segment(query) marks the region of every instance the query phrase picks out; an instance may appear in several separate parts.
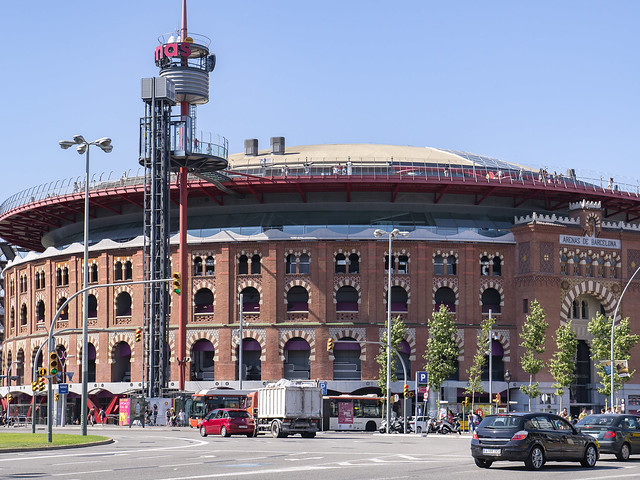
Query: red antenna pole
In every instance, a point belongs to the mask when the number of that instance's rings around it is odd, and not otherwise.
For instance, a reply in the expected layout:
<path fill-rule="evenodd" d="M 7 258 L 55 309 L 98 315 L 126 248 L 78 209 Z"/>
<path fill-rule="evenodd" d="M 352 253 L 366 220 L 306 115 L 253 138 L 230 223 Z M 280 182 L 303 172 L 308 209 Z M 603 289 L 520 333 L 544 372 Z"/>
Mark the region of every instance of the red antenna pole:
<path fill-rule="evenodd" d="M 182 19 L 180 33 L 181 38 L 181 42 L 184 42 L 187 36 L 187 11 L 186 0 L 182 0 Z"/>

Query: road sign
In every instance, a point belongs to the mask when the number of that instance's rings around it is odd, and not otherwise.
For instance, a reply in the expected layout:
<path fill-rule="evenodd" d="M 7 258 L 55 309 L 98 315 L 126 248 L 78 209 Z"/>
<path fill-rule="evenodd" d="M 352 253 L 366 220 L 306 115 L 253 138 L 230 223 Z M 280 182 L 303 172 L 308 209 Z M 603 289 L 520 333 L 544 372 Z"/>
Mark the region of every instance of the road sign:
<path fill-rule="evenodd" d="M 58 393 L 61 394 L 68 394 L 69 390 L 69 384 L 58 384 Z"/>
<path fill-rule="evenodd" d="M 428 377 L 427 372 L 423 371 L 418 371 L 417 374 L 417 380 L 418 384 L 421 384 L 426 385 L 428 382 Z"/>
<path fill-rule="evenodd" d="M 319 382 L 318 385 L 322 390 L 322 394 L 325 395 L 327 395 L 327 383 L 325 382 Z"/>

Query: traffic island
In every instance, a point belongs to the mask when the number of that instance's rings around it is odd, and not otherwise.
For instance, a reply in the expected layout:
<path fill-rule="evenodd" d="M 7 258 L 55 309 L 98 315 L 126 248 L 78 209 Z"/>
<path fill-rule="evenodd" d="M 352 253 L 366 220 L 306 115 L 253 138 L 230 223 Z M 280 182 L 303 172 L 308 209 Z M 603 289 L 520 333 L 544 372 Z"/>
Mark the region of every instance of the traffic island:
<path fill-rule="evenodd" d="M 29 433 L 3 433 L 0 437 L 0 454 L 4 453 L 28 451 L 39 450 L 49 450 L 71 448 L 75 448 L 108 444 L 113 442 L 112 438 L 96 435 L 89 435 L 85 436 L 69 434 L 54 434 L 51 443 L 47 442 L 47 434 Z"/>

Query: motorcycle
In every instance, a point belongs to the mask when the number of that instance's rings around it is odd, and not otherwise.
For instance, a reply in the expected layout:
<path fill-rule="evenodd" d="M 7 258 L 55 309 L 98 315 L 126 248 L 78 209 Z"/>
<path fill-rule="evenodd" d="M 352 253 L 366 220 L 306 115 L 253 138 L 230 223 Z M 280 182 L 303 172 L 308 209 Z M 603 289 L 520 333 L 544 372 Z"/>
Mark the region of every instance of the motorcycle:
<path fill-rule="evenodd" d="M 389 433 L 404 433 L 404 422 L 403 417 L 397 417 L 393 419 L 392 418 Z M 379 430 L 380 433 L 386 433 L 387 429 L 386 428 L 386 419 L 382 419 Z M 411 428 L 408 424 L 408 431 L 411 431 Z"/>
<path fill-rule="evenodd" d="M 441 434 L 456 433 L 461 434 L 461 426 L 460 422 L 458 418 L 455 418 L 451 421 L 447 421 L 449 420 L 442 418 L 441 422 L 437 428 L 437 432 Z"/>

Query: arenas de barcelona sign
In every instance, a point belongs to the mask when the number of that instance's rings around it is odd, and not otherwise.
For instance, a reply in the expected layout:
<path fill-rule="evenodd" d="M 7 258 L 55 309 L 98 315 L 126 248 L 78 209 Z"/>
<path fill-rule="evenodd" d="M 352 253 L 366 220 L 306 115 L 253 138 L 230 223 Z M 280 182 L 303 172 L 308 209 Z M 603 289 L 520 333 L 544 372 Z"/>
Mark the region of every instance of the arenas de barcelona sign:
<path fill-rule="evenodd" d="M 570 245 L 583 247 L 617 249 L 621 249 L 621 244 L 620 240 L 613 239 L 597 238 L 594 236 L 582 236 L 560 235 L 559 243 L 565 245 Z"/>

